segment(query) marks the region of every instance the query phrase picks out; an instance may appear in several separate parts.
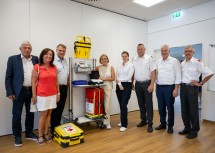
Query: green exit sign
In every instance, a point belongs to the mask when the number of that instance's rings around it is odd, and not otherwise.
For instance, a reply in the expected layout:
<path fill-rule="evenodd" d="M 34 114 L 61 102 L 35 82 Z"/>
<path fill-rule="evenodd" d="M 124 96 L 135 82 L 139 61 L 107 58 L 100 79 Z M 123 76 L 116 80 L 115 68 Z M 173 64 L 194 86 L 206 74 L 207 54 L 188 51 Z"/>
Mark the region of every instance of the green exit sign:
<path fill-rule="evenodd" d="M 173 13 L 172 17 L 174 18 L 172 19 L 180 18 L 181 16 L 181 12 L 180 11 L 178 12 Z"/>

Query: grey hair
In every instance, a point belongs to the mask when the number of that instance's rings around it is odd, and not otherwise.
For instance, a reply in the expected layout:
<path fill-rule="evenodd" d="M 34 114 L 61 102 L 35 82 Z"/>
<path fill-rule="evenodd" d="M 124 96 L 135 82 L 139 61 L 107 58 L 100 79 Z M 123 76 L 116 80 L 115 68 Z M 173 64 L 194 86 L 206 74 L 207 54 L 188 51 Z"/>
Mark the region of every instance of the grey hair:
<path fill-rule="evenodd" d="M 195 51 L 195 50 L 192 45 L 189 45 L 185 47 L 184 51 L 187 49 L 191 49 L 194 53 Z"/>
<path fill-rule="evenodd" d="M 168 45 L 163 45 L 162 44 L 161 49 L 166 48 L 169 50 L 170 50 Z"/>
<path fill-rule="evenodd" d="M 27 45 L 25 44 L 30 45 L 32 44 L 28 41 L 23 41 L 20 46 L 20 49 L 23 45 Z"/>

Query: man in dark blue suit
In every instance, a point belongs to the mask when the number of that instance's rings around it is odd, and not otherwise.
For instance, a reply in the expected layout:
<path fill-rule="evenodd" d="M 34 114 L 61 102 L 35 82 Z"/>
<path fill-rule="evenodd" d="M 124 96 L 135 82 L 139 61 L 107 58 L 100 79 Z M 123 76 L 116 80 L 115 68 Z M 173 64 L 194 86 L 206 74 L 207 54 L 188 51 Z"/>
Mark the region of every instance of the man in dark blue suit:
<path fill-rule="evenodd" d="M 38 137 L 31 131 L 33 131 L 34 117 L 34 113 L 30 112 L 30 106 L 32 95 L 31 80 L 31 76 L 33 68 L 33 65 L 37 64 L 39 62 L 38 57 L 31 55 L 32 48 L 30 42 L 26 41 L 24 41 L 19 48 L 21 52 L 21 54 L 9 57 L 7 64 L 6 74 L 5 78 L 6 96 L 13 101 L 12 118 L 12 126 L 13 134 L 15 137 L 15 146 L 22 146 L 21 131 L 22 133 L 21 119 L 23 107 L 24 104 L 26 109 L 25 130 L 25 134 L 26 139 L 37 140 Z"/>

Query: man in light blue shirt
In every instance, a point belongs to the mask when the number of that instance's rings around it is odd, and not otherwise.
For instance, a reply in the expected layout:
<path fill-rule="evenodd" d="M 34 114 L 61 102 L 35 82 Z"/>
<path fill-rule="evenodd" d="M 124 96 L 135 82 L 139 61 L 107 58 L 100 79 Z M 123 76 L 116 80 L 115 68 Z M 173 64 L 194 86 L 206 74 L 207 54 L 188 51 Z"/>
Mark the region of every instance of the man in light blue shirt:
<path fill-rule="evenodd" d="M 61 101 L 57 102 L 57 108 L 55 109 L 53 109 L 51 116 L 51 130 L 53 134 L 53 132 L 55 127 L 59 126 L 61 121 L 61 118 L 64 108 L 67 96 L 67 91 L 69 83 L 68 74 L 68 66 L 65 58 L 64 57 L 66 53 L 66 46 L 62 44 L 60 44 L 57 46 L 56 53 L 57 56 L 55 56 L 54 63 L 57 68 L 58 75 L 58 79 L 60 86 L 60 100 Z"/>

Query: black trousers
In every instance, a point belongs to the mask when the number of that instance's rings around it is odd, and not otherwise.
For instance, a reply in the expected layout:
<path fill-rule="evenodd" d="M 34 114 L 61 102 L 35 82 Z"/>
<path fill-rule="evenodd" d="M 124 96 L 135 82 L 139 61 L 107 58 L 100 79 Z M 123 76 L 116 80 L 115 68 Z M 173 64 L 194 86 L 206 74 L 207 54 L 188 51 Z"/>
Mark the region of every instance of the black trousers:
<path fill-rule="evenodd" d="M 153 123 L 153 108 L 152 97 L 152 93 L 149 93 L 147 89 L 150 84 L 150 82 L 145 82 L 141 83 L 136 81 L 135 85 L 135 89 L 138 102 L 140 110 L 140 117 L 142 121 L 143 122 L 147 122 L 148 120 L 148 124 L 150 127 Z"/>
<path fill-rule="evenodd" d="M 13 101 L 12 118 L 12 127 L 13 135 L 16 137 L 21 137 L 22 128 L 21 121 L 22 113 L 23 109 L 23 105 L 25 105 L 26 112 L 25 125 L 25 133 L 28 134 L 32 132 L 33 131 L 34 119 L 34 113 L 30 112 L 30 106 L 32 95 L 32 89 L 31 87 L 25 88 L 27 87 L 22 87 L 19 97 Z"/>
<path fill-rule="evenodd" d="M 121 115 L 120 117 L 121 121 L 121 125 L 122 127 L 126 127 L 127 128 L 128 121 L 127 116 L 128 109 L 127 107 L 131 94 L 132 87 L 132 83 L 130 82 L 123 82 L 121 83 L 124 88 L 124 90 L 120 90 L 119 86 L 118 85 L 117 83 L 116 89 L 116 93 L 119 103 Z"/>
<path fill-rule="evenodd" d="M 54 131 L 54 128 L 62 124 L 60 123 L 61 121 L 62 114 L 64 109 L 67 96 L 67 91 L 68 87 L 65 85 L 60 85 L 60 100 L 61 101 L 57 102 L 57 106 L 56 108 L 52 110 L 51 119 L 51 131 Z"/>
<path fill-rule="evenodd" d="M 182 119 L 186 130 L 190 131 L 192 133 L 198 133 L 199 129 L 200 131 L 199 118 L 198 101 L 198 87 L 194 86 L 181 84 L 180 92 L 181 106 Z"/>

